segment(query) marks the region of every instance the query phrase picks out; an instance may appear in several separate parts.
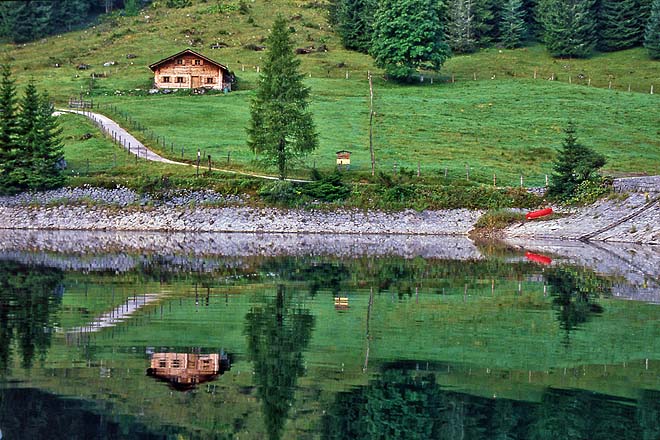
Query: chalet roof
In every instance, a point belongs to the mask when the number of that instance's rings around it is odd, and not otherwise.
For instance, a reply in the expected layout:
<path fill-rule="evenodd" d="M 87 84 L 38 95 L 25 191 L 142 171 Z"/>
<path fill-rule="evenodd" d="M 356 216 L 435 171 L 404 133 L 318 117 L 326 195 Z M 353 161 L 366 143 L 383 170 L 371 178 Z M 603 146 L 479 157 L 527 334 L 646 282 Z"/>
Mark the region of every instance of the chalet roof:
<path fill-rule="evenodd" d="M 183 55 L 188 54 L 193 55 L 202 59 L 209 63 L 214 65 L 229 73 L 229 69 L 225 66 L 213 60 L 190 49 L 186 49 L 182 51 L 170 56 L 150 65 L 149 68 L 154 71 L 161 65 L 165 63 Z"/>

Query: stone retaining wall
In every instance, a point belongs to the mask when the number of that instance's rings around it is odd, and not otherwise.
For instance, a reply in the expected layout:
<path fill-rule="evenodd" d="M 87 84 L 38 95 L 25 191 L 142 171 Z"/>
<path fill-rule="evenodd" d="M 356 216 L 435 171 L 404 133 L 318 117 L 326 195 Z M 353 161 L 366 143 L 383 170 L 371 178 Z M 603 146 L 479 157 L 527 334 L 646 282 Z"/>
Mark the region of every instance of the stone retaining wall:
<path fill-rule="evenodd" d="M 660 193 L 660 176 L 648 176 L 646 177 L 635 177 L 615 179 L 613 185 L 616 192 L 621 192 L 656 193 Z"/>

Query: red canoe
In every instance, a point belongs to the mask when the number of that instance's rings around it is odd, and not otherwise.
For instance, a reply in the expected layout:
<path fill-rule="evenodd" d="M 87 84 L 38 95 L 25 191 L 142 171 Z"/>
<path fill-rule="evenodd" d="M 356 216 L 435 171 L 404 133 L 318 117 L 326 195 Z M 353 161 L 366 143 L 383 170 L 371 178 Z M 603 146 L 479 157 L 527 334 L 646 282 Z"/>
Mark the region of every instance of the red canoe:
<path fill-rule="evenodd" d="M 531 261 L 546 265 L 548 265 L 552 263 L 552 259 L 549 257 L 543 255 L 537 254 L 530 252 L 526 252 L 525 257 Z"/>
<path fill-rule="evenodd" d="M 526 215 L 526 219 L 529 220 L 534 219 L 548 215 L 552 214 L 553 212 L 552 208 L 547 208 L 545 209 L 539 210 L 527 213 Z"/>

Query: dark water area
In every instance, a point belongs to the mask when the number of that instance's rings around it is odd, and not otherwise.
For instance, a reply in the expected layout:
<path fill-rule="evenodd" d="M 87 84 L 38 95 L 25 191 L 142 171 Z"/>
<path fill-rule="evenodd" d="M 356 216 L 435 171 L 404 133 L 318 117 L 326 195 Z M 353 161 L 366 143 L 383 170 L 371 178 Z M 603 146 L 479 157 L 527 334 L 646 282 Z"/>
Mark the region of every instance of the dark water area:
<path fill-rule="evenodd" d="M 0 438 L 5 439 L 531 439 L 660 439 L 660 286 L 654 273 L 592 264 L 603 259 L 580 259 L 495 245 L 455 256 L 341 255 L 212 255 L 104 252 L 0 251 Z"/>

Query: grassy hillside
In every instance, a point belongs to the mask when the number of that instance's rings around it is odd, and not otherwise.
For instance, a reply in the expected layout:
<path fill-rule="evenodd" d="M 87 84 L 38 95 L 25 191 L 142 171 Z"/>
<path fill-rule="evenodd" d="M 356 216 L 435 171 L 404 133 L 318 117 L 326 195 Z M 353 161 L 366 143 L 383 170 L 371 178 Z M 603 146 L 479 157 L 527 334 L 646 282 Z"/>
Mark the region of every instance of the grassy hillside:
<path fill-rule="evenodd" d="M 198 2 L 186 9 L 146 8 L 138 17 L 106 16 L 92 28 L 18 46 L 5 44 L 0 49 L 13 65 L 20 86 L 32 79 L 62 104 L 69 96 L 90 95 L 98 103 L 115 106 L 117 110 L 101 109 L 109 114 L 127 116 L 150 129 L 146 141 L 156 149 L 155 136 L 168 140 L 162 154 L 181 159 L 181 147 L 185 147 L 184 158 L 192 159 L 198 147 L 218 160 L 231 152 L 231 166 L 255 170 L 252 153 L 245 146 L 245 128 L 249 115 L 249 104 L 263 53 L 245 48 L 263 43 L 275 12 L 289 18 L 297 47 L 327 45 L 328 51 L 301 56 L 302 69 L 312 90 L 312 105 L 322 147 L 297 168 L 302 176 L 314 165 L 327 171 L 333 168 L 335 150 L 346 148 L 354 152 L 352 175 L 365 175 L 369 168 L 367 126 L 368 110 L 366 72 L 374 69 L 370 57 L 343 49 L 327 23 L 326 11 L 318 1 L 248 1 L 249 11 L 240 10 L 238 1 Z M 375 144 L 379 170 L 391 172 L 395 166 L 416 170 L 419 165 L 423 176 L 444 176 L 446 167 L 449 178 L 465 178 L 467 166 L 472 180 L 492 183 L 494 173 L 500 184 L 518 185 L 521 173 L 529 185 L 542 184 L 562 138 L 561 129 L 569 118 L 575 121 L 582 141 L 608 156 L 608 174 L 660 173 L 660 108 L 657 95 L 649 95 L 651 84 L 660 87 L 660 63 L 649 61 L 643 48 L 602 55 L 586 60 L 557 60 L 549 57 L 542 46 L 533 46 L 516 50 L 491 49 L 450 59 L 439 76 L 426 76 L 423 82 L 402 86 L 377 78 Z M 189 46 L 230 67 L 240 77 L 239 90 L 227 96 L 145 96 L 153 78 L 148 65 Z M 96 157 L 94 146 L 82 153 L 71 145 L 66 154 L 75 162 L 81 157 Z M 142 169 L 118 170 L 113 162 L 113 175 L 147 173 Z M 90 70 L 76 70 L 80 63 L 91 64 Z M 209 48 L 218 42 L 228 46 L 219 50 Z M 91 80 L 90 73 L 103 74 L 107 77 Z M 108 61 L 117 62 L 111 67 L 102 67 Z M 164 168 L 160 173 L 180 172 Z M 127 60 L 127 53 L 138 56 Z"/>

